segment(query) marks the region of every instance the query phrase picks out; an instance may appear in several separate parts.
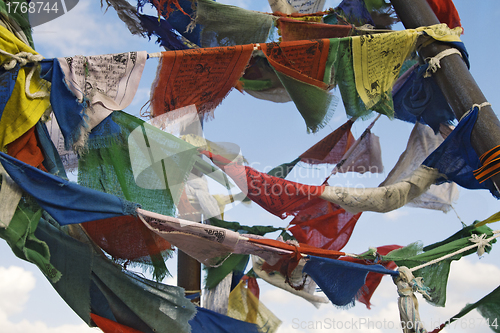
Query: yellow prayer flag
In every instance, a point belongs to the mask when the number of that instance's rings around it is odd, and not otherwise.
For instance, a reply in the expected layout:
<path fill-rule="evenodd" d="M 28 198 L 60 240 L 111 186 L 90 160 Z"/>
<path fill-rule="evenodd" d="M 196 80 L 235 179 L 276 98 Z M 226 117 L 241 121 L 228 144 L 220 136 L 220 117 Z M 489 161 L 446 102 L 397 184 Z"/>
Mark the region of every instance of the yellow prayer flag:
<path fill-rule="evenodd" d="M 253 294 L 246 286 L 246 281 L 241 281 L 231 292 L 229 296 L 228 309 L 227 315 L 235 319 L 256 324 L 261 331 L 272 333 L 278 329 L 282 322 L 256 297 Z"/>
<path fill-rule="evenodd" d="M 49 108 L 50 104 L 49 97 L 50 83 L 40 78 L 38 68 L 31 79 L 29 87 L 31 93 L 41 92 L 46 97 L 38 98 L 31 98 L 26 95 L 25 88 L 27 75 L 31 71 L 31 67 L 25 67 L 20 68 L 12 94 L 3 111 L 0 121 L 0 150 L 4 151 L 7 144 L 12 142 L 21 136 L 36 124 L 43 114 Z M 0 49 L 8 53 L 15 55 L 21 52 L 27 52 L 37 56 L 39 54 L 24 43 L 8 30 L 0 25 Z M 2 65 L 11 60 L 12 57 L 0 52 L 0 62 Z"/>
<path fill-rule="evenodd" d="M 390 91 L 394 82 L 398 77 L 403 64 L 406 58 L 414 51 L 417 38 L 424 33 L 436 40 L 447 42 L 460 42 L 460 38 L 461 28 L 449 29 L 445 23 L 432 26 L 393 32 L 352 37 L 352 51 L 356 90 L 368 110 L 379 102 L 382 96 Z"/>

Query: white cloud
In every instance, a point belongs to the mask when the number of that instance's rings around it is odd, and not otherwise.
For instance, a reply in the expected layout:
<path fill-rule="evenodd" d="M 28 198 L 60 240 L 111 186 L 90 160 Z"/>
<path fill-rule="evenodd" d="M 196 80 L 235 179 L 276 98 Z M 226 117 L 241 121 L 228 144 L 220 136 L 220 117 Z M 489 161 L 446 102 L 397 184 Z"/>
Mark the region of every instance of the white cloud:
<path fill-rule="evenodd" d="M 96 333 L 101 331 L 89 328 L 86 324 L 76 325 L 64 325 L 56 327 L 50 327 L 45 323 L 39 321 L 31 322 L 25 319 L 18 322 L 13 322 L 8 318 L 15 314 L 23 314 L 25 306 L 30 296 L 30 292 L 35 288 L 36 280 L 32 272 L 27 271 L 20 267 L 16 266 L 11 266 L 7 268 L 0 266 L 0 332 L 5 333 L 65 333 L 69 332 L 76 333 Z"/>
<path fill-rule="evenodd" d="M 410 213 L 406 210 L 398 209 L 400 210 L 395 210 L 388 212 L 383 215 L 384 217 L 385 218 L 392 221 L 396 221 L 400 220 L 403 216 L 406 216 Z"/>
<path fill-rule="evenodd" d="M 66 14 L 54 20 L 34 28 L 33 38 L 35 41 L 35 49 L 47 58 L 80 55 L 90 55 L 103 54 L 102 50 L 105 49 L 107 53 L 114 53 L 130 51 L 138 51 L 131 49 L 141 41 L 142 37 L 131 35 L 124 23 L 117 19 L 117 14 L 111 7 L 106 14 L 103 10 L 96 9 L 96 6 L 91 1 L 81 0 L 75 8 Z"/>
<path fill-rule="evenodd" d="M 29 298 L 29 292 L 34 289 L 36 280 L 31 272 L 26 271 L 22 268 L 17 266 L 11 266 L 7 268 L 0 266 L 0 311 L 6 315 L 12 315 L 21 312 L 25 304 Z"/>

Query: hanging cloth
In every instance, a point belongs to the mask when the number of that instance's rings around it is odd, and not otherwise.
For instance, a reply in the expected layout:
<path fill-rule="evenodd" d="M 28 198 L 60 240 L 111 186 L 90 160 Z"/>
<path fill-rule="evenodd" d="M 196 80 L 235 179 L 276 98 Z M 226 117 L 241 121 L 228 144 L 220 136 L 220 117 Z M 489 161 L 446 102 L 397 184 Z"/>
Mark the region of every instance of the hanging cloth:
<path fill-rule="evenodd" d="M 433 75 L 424 79 L 423 75 L 428 65 L 424 65 L 410 70 L 403 84 L 397 90 L 393 88 L 393 97 L 395 117 L 399 119 L 413 123 L 418 122 L 429 125 L 433 129 L 436 134 L 439 130 L 440 123 L 449 124 L 456 118 L 441 90 L 437 84 Z"/>
<path fill-rule="evenodd" d="M 281 324 L 281 321 L 257 298 L 253 294 L 246 286 L 245 281 L 241 281 L 231 292 L 229 296 L 229 301 L 227 315 L 232 318 L 247 322 L 256 324 L 260 329 L 260 330 L 271 333 L 275 332 Z"/>
<path fill-rule="evenodd" d="M 0 237 L 4 239 L 9 245 L 15 255 L 19 258 L 35 264 L 49 280 L 55 283 L 61 278 L 61 272 L 56 269 L 50 262 L 50 253 L 49 248 L 46 243 L 38 239 L 35 235 L 39 220 L 42 214 L 41 209 L 34 203 L 29 203 L 23 200 L 17 206 L 10 222 L 7 226 L 0 226 Z M 3 225 L 5 221 L 0 221 Z"/>
<path fill-rule="evenodd" d="M 343 0 L 336 9 L 340 9 L 348 22 L 357 26 L 361 26 L 367 24 L 374 26 L 376 26 L 371 16 L 366 7 L 364 0 Z"/>
<path fill-rule="evenodd" d="M 460 17 L 454 5 L 452 0 L 427 0 L 427 2 L 436 15 L 439 21 L 446 24 L 451 28 L 461 27 Z"/>
<path fill-rule="evenodd" d="M 471 244 L 470 239 L 477 235 L 486 234 L 487 238 L 493 235 L 492 230 L 486 226 L 478 227 L 471 225 L 461 230 L 443 241 L 422 248 L 422 245 L 418 243 L 413 243 L 403 248 L 392 251 L 381 259 L 393 261 L 399 266 L 406 266 L 410 269 L 452 253 L 465 247 Z M 425 267 L 418 269 L 412 273 L 416 276 L 423 277 L 426 286 L 430 288 L 430 293 L 431 299 L 428 301 L 437 306 L 445 306 L 446 300 L 446 288 L 450 268 L 452 260 L 458 260 L 464 256 L 475 253 L 477 249 L 472 249 L 467 251 Z M 491 247 L 484 249 L 489 252 Z M 497 242 L 494 239 L 492 243 Z"/>
<path fill-rule="evenodd" d="M 134 215 L 137 204 L 123 200 L 113 195 L 89 189 L 37 169 L 0 152 L 0 161 L 7 172 L 10 176 L 24 192 L 32 196 L 39 204 L 44 209 L 62 225 L 85 222 L 113 217 L 120 217 L 126 215 Z"/>
<path fill-rule="evenodd" d="M 67 235 L 47 221 L 41 219 L 35 235 L 47 243 L 51 252 L 51 263 L 62 272 L 61 281 L 52 285 L 66 302 L 86 323 L 90 325 L 90 312 L 145 333 L 160 332 L 190 332 L 188 321 L 194 316 L 195 310 L 194 305 L 184 297 L 184 290 L 178 287 L 161 284 L 143 278 L 133 273 L 126 271 L 120 266 L 113 263 L 103 256 L 94 252 L 91 245 L 79 241 Z"/>
<path fill-rule="evenodd" d="M 398 161 L 385 180 L 378 186 L 386 186 L 396 183 L 409 176 L 427 157 L 427 156 L 443 142 L 443 137 L 439 134 L 434 134 L 430 128 L 417 122 L 414 127 L 408 140 L 406 149 L 401 155 Z M 446 212 L 450 210 L 452 204 L 458 197 L 458 189 L 455 183 L 451 182 L 438 185 L 431 184 L 429 190 L 405 204 L 408 206 L 440 210 Z"/>
<path fill-rule="evenodd" d="M 388 212 L 399 208 L 428 190 L 431 184 L 435 182 L 440 173 L 435 169 L 421 165 L 408 177 L 394 184 L 382 187 L 362 189 L 330 186 L 326 186 L 320 197 L 331 202 L 338 204 L 348 212 L 355 213 L 365 211 Z"/>
<path fill-rule="evenodd" d="M 340 251 L 348 242 L 356 224 L 362 213 L 354 214 L 347 212 L 339 206 L 335 204 L 319 198 L 311 200 L 308 206 L 298 211 L 295 217 L 290 223 L 289 230 L 297 240 L 298 242 L 319 248 Z"/>
<path fill-rule="evenodd" d="M 197 307 L 197 312 L 195 317 L 189 321 L 192 332 L 201 333 L 211 333 L 215 332 L 222 333 L 232 333 L 236 332 L 243 333 L 262 333 L 257 325 L 238 320 L 201 307 Z"/>
<path fill-rule="evenodd" d="M 475 309 L 482 315 L 486 322 L 484 324 L 488 326 L 495 332 L 499 332 L 498 323 L 498 319 L 500 316 L 500 306 L 499 302 L 500 298 L 500 286 L 476 302 L 471 304 L 468 303 L 462 310 L 448 320 L 430 333 L 438 333 L 448 325 L 462 318 L 471 311 Z"/>
<path fill-rule="evenodd" d="M 142 332 L 124 325 L 118 323 L 114 321 L 102 317 L 92 313 L 91 312 L 90 316 L 93 322 L 105 333 L 142 333 Z"/>
<path fill-rule="evenodd" d="M 437 178 L 437 184 L 448 181 L 452 181 L 465 188 L 470 189 L 488 189 L 494 197 L 500 198 L 500 194 L 493 183 L 491 178 L 481 183 L 474 177 L 473 171 L 480 167 L 479 157 L 471 146 L 471 134 L 479 113 L 479 108 L 475 106 L 464 116 L 454 130 L 448 136 L 441 145 L 428 156 L 423 163 L 423 165 L 436 169 L 446 177 Z"/>
<path fill-rule="evenodd" d="M 158 17 L 147 15 L 141 15 L 140 13 L 139 17 L 142 28 L 146 31 L 149 38 L 154 34 L 157 38 L 156 43 L 163 47 L 167 50 L 180 50 L 193 48 L 197 48 L 198 46 L 190 41 L 186 38 L 179 34 L 170 24 L 167 20 L 162 19 L 158 20 Z"/>
<path fill-rule="evenodd" d="M 370 300 L 380 283 L 384 275 L 380 273 L 374 272 L 369 272 L 365 280 L 365 284 L 360 288 L 359 292 L 356 296 L 356 300 L 366 305 L 367 309 L 371 309 L 371 305 Z M 387 245 L 375 248 L 377 254 L 382 256 L 387 254 L 391 251 L 401 248 L 403 246 L 395 245 Z M 381 265 L 385 268 L 389 270 L 395 270 L 398 266 L 392 261 L 378 261 L 374 260 L 371 263 L 375 262 Z M 339 259 L 342 260 L 362 264 L 366 264 L 365 260 L 356 258 L 348 257 L 343 257 Z"/>
<path fill-rule="evenodd" d="M 310 148 L 299 157 L 301 161 L 310 164 L 321 164 L 325 163 L 330 164 L 338 164 L 349 148 L 354 144 L 355 140 L 351 132 L 351 128 L 353 123 L 352 119 L 348 121 Z"/>
<path fill-rule="evenodd" d="M 269 0 L 269 4 L 273 12 L 280 12 L 288 14 L 295 12 L 303 14 L 311 14 L 319 12 L 323 10 L 325 4 L 325 0 L 280 0 Z"/>
<path fill-rule="evenodd" d="M 301 184 L 293 182 L 280 178 L 267 175 L 247 166 L 244 166 L 236 162 L 232 162 L 219 155 L 215 155 L 206 151 L 201 152 L 211 158 L 213 162 L 231 177 L 242 191 L 247 193 L 247 197 L 274 215 L 284 218 L 292 213 L 300 206 L 307 202 L 312 198 L 320 195 L 323 192 L 324 186 L 314 186 Z"/>
<path fill-rule="evenodd" d="M 53 110 L 65 139 L 66 149 L 74 148 L 78 151 L 86 147 L 85 141 L 88 134 L 91 130 L 114 111 L 125 109 L 132 101 L 137 90 L 147 57 L 147 51 L 93 56 L 77 56 L 58 59 L 63 78 L 56 65 L 53 65 L 52 73 L 47 74 L 52 77 L 51 82 L 64 80 L 65 86 L 74 96 L 72 97 L 65 92 L 67 100 L 65 103 L 75 102 L 75 95 L 78 105 L 73 104 L 70 112 L 61 105 L 62 101 L 53 101 Z M 60 81 L 57 88 L 64 90 Z M 47 67 L 47 72 L 51 71 Z"/>
<path fill-rule="evenodd" d="M 384 169 L 382 162 L 381 149 L 379 137 L 372 133 L 370 129 L 366 130 L 356 142 L 352 144 L 348 151 L 343 156 L 340 163 L 335 167 L 332 173 L 338 173 L 355 172 L 363 174 L 366 172 L 375 173 L 382 173 Z"/>
<path fill-rule="evenodd" d="M 267 263 L 261 258 L 252 254 L 252 264 L 253 270 L 257 276 L 272 285 L 276 287 L 280 288 L 297 296 L 299 296 L 311 303 L 317 308 L 319 308 L 321 304 L 328 304 L 328 299 L 322 296 L 315 295 L 316 288 L 317 286 L 310 276 L 301 272 L 305 264 L 304 260 L 300 261 L 297 267 L 294 271 L 294 275 L 300 275 L 300 282 L 303 286 L 300 290 L 291 286 L 290 284 L 286 282 L 287 278 L 278 271 L 268 272 L 262 268 Z"/>
<path fill-rule="evenodd" d="M 19 71 L 20 67 L 18 64 L 12 69 L 4 72 L 0 74 L 0 121 L 6 105 L 10 98 L 13 92 Z"/>
<path fill-rule="evenodd" d="M 50 105 L 49 96 L 50 85 L 47 81 L 40 79 L 39 71 L 37 67 L 33 68 L 21 64 L 11 95 L 4 108 L 0 120 L 0 150 L 4 151 L 6 145 L 12 142 L 23 134 L 35 125 Z M 39 61 L 43 58 L 31 48 L 22 42 L 12 33 L 2 26 L 0 26 L 0 49 L 10 54 L 15 55 L 22 52 L 29 54 L 28 58 L 34 60 L 35 58 Z M 10 56 L 0 52 L 0 63 L 3 64 L 5 69 L 11 70 L 15 67 L 17 62 Z M 26 89 L 32 96 L 28 96 Z M 14 79 L 13 75 L 8 79 Z M 10 68 L 6 68 L 5 65 L 10 66 Z"/>
<path fill-rule="evenodd" d="M 200 38 L 202 47 L 232 46 L 259 43 L 264 43 L 268 40 L 271 30 L 274 26 L 274 22 L 275 18 L 271 15 L 224 4 L 209 0 L 198 0 L 197 5 L 194 23 L 201 25 L 201 29 Z"/>
<path fill-rule="evenodd" d="M 386 269 L 381 265 L 376 264 L 372 265 L 365 265 L 339 260 L 309 256 L 303 270 L 306 273 L 310 275 L 334 305 L 342 307 L 349 307 L 354 305 L 356 295 L 365 282 L 368 272 L 375 272 L 385 274 L 389 274 L 393 276 L 397 276 L 398 272 Z"/>
<path fill-rule="evenodd" d="M 336 96 L 332 95 L 327 92 L 331 87 L 331 78 L 332 64 L 327 62 L 330 49 L 330 40 L 326 39 L 319 40 L 298 41 L 262 44 L 261 47 L 270 64 L 275 70 L 278 77 L 298 109 L 305 121 L 308 131 L 315 132 L 326 124 L 333 113 L 338 102 Z"/>
<path fill-rule="evenodd" d="M 305 22 L 290 18 L 284 17 L 280 17 L 278 21 L 279 27 L 278 31 L 283 41 L 293 41 L 314 39 L 335 38 L 346 37 L 350 35 L 352 29 L 352 25 L 334 25 L 321 23 Z"/>
<path fill-rule="evenodd" d="M 164 52 L 162 54 L 155 81 L 153 82 L 151 99 L 152 113 L 154 117 L 184 106 L 195 104 L 200 115 L 205 117 L 213 114 L 213 110 L 217 107 L 230 91 L 237 83 L 249 61 L 254 45 L 240 45 L 236 46 Z"/>

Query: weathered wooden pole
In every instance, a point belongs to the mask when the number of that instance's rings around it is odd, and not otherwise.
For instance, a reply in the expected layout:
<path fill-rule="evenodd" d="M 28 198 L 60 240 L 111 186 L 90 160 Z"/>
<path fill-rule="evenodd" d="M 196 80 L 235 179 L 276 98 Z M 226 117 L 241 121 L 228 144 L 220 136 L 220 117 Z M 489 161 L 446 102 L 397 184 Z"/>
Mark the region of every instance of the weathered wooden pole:
<path fill-rule="evenodd" d="M 480 104 L 487 101 L 468 69 L 461 57 L 457 54 L 452 54 L 441 59 L 440 62 L 441 67 L 434 75 L 439 86 L 458 120 L 475 104 Z M 480 109 L 477 121 L 472 132 L 471 143 L 476 152 L 479 156 L 500 144 L 500 123 L 491 106 L 485 106 Z M 398 16 L 407 30 L 423 26 L 435 25 L 440 23 L 432 10 L 426 0 L 390 0 Z M 423 58 L 433 57 L 451 46 L 442 43 L 433 43 L 419 51 Z M 498 189 L 500 186 L 500 174 L 491 178 Z"/>

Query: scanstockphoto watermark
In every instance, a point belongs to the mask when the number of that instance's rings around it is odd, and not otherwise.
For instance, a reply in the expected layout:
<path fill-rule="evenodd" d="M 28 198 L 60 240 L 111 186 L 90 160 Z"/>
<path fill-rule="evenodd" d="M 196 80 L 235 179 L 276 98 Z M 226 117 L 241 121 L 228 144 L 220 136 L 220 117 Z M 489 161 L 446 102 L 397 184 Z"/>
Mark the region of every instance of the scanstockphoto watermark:
<path fill-rule="evenodd" d="M 33 27 L 46 23 L 60 17 L 70 11 L 78 4 L 79 0 L 33 0 L 29 1 L 23 0 L 5 0 L 5 10 L 8 15 L 18 15 L 29 18 L 30 25 Z"/>
<path fill-rule="evenodd" d="M 445 320 L 437 319 L 432 319 L 428 322 L 422 321 L 415 322 L 397 321 L 382 319 L 364 318 L 364 317 L 359 318 L 343 319 L 326 318 L 322 320 L 301 320 L 298 318 L 292 318 L 292 328 L 298 330 L 308 329 L 333 331 L 338 330 L 347 331 L 351 330 L 355 331 L 380 330 L 386 331 L 391 330 L 401 331 L 403 329 L 413 330 L 417 327 L 426 328 L 430 330 L 445 325 L 450 330 L 466 329 L 470 330 L 488 327 L 496 330 L 499 326 L 497 318 L 485 318 L 481 317 L 475 318 L 453 318 Z"/>

